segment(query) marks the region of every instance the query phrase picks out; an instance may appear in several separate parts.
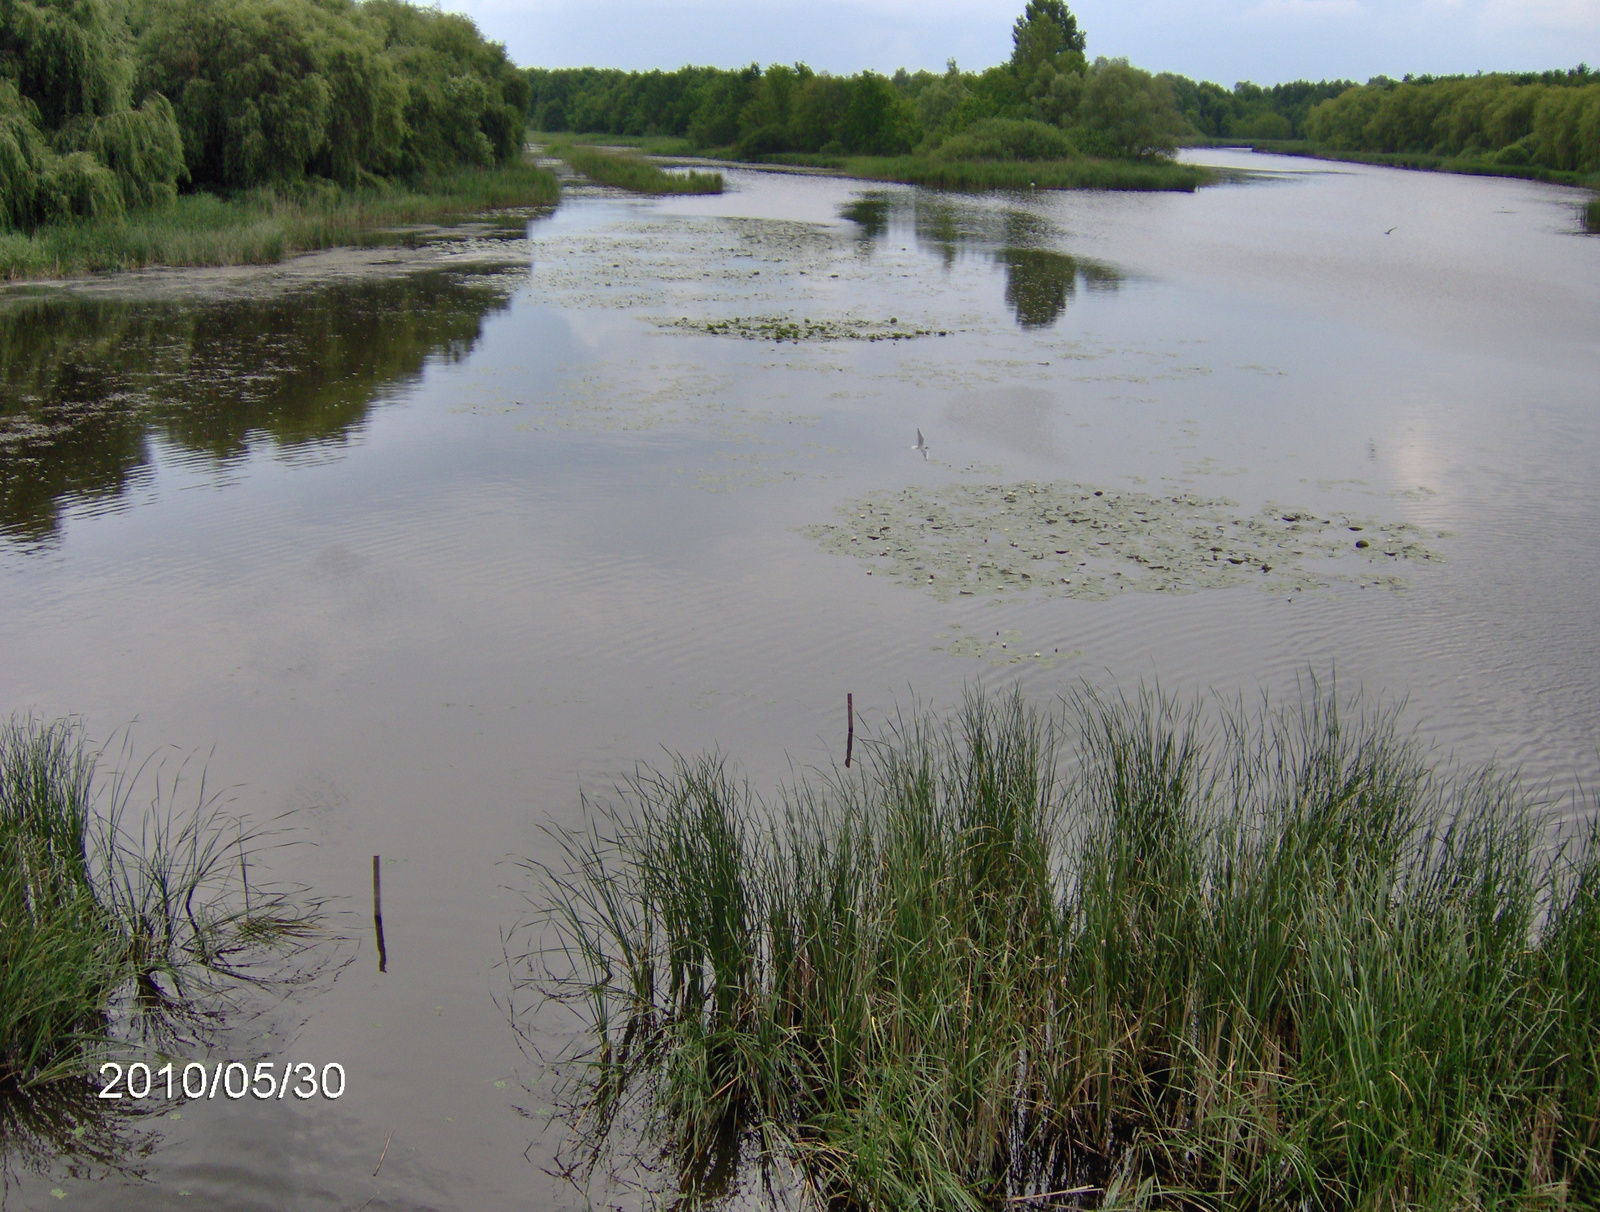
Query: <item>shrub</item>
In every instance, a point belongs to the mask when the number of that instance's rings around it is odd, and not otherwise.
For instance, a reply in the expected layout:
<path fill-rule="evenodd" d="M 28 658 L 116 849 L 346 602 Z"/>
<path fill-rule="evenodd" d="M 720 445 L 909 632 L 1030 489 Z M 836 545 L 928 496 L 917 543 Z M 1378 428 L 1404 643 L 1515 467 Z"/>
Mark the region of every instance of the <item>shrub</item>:
<path fill-rule="evenodd" d="M 978 122 L 964 131 L 946 138 L 933 153 L 937 158 L 952 160 L 1002 160 L 1035 161 L 1068 159 L 1077 155 L 1077 149 L 1069 136 L 1058 128 L 1039 121 L 992 118 Z"/>

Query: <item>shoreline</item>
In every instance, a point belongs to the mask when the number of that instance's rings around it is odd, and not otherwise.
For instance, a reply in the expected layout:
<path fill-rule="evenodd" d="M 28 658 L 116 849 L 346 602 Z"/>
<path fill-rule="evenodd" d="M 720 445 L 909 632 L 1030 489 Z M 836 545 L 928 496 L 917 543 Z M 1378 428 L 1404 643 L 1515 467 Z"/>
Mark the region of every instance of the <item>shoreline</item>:
<path fill-rule="evenodd" d="M 154 269 L 244 268 L 271 269 L 299 256 L 326 251 L 368 252 L 379 262 L 399 248 L 474 224 L 486 231 L 497 215 L 528 215 L 560 203 L 561 187 L 553 173 L 526 162 L 506 169 L 465 171 L 422 183 L 416 190 L 387 189 L 345 193 L 332 186 L 306 186 L 301 197 L 283 197 L 262 190 L 229 199 L 205 193 L 182 196 L 170 205 L 102 222 L 77 221 L 41 227 L 31 232 L 0 232 L 0 293 L 42 284 L 124 276 Z"/>
<path fill-rule="evenodd" d="M 531 250 L 525 232 L 479 218 L 452 225 L 410 225 L 386 230 L 393 243 L 336 246 L 288 253 L 278 262 L 221 265 L 152 265 L 137 269 L 100 271 L 50 278 L 0 280 L 0 309 L 39 299 L 68 297 L 136 301 L 192 299 L 221 300 L 263 298 L 304 288 L 348 280 L 368 281 L 430 270 L 524 268 Z M 497 213 L 533 217 L 542 207 Z"/>

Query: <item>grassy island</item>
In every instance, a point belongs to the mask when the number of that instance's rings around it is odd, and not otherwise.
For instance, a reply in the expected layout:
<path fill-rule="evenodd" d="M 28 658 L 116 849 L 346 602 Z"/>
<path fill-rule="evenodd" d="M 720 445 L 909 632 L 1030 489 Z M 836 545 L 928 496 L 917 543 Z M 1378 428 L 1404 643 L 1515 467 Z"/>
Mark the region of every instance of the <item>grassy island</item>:
<path fill-rule="evenodd" d="M 763 1176 L 807 1205 L 835 1209 L 1171 1208 L 1176 1209 L 1595 1207 L 1600 1193 L 1600 844 L 1592 825 L 1551 846 L 1550 823 L 1494 770 L 1446 772 L 1383 711 L 1362 710 L 1314 688 L 1298 709 L 1209 716 L 1150 694 L 1129 701 L 1083 692 L 1050 718 L 1011 700 L 971 699 L 952 721 L 919 716 L 896 724 L 858 766 L 759 800 L 719 757 L 685 761 L 633 779 L 624 802 L 561 839 L 567 860 L 544 868 L 524 980 L 577 1013 L 588 1034 L 567 1086 L 573 1125 L 567 1161 L 580 1179 L 633 1132 L 690 1198 Z"/>
<path fill-rule="evenodd" d="M 565 161 L 572 169 L 599 184 L 650 195 L 689 194 L 718 194 L 724 189 L 721 173 L 690 170 L 682 173 L 669 173 L 639 155 L 615 150 L 605 150 L 568 141 L 556 141 L 545 145 L 549 154 Z"/>

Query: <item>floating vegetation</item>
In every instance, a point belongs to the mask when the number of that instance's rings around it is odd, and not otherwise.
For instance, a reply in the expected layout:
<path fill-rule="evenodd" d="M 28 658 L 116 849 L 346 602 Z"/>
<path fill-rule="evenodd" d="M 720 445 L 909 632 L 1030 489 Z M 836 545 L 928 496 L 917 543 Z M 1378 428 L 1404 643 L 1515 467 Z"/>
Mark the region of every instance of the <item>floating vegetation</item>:
<path fill-rule="evenodd" d="M 1239 515 L 1233 502 L 1184 494 L 1161 496 L 1049 482 L 1008 485 L 952 484 L 873 493 L 838 507 L 842 522 L 807 526 L 801 531 L 828 550 L 870 562 L 870 570 L 921 587 L 943 601 L 963 594 L 1003 594 L 1030 590 L 1054 596 L 1100 599 L 1131 591 L 1179 593 L 1249 584 L 1277 592 L 1326 587 L 1336 582 L 1395 589 L 1405 585 L 1400 566 L 1441 560 L 1424 542 L 1429 536 L 1412 525 L 1268 506 L 1252 517 Z"/>
<path fill-rule="evenodd" d="M 686 317 L 661 323 L 661 327 L 717 335 L 736 336 L 744 339 L 782 342 L 856 340 L 904 340 L 932 336 L 947 336 L 951 330 L 905 327 L 895 316 L 884 322 L 850 319 L 826 320 L 798 319 L 782 316 L 734 317 L 730 319 L 693 319 Z"/>

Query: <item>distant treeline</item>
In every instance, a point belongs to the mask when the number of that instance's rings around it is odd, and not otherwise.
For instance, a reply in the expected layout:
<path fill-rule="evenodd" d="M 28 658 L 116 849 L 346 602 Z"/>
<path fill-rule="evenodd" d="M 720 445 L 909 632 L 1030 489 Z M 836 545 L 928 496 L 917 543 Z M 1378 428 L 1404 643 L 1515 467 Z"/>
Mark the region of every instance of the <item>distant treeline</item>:
<path fill-rule="evenodd" d="M 591 68 L 530 71 L 532 125 L 538 130 L 682 138 L 698 149 L 728 151 L 740 158 L 792 152 L 884 156 L 933 152 L 946 140 L 990 119 L 1047 123 L 1068 135 L 1067 143 L 1049 139 L 1053 154 L 1140 157 L 1172 151 L 1185 127 L 1167 83 L 1120 60 L 1085 60 L 1085 37 L 1062 0 L 1031 0 L 1013 27 L 1013 56 L 1005 63 L 980 72 L 961 71 L 952 59 L 944 73 L 898 71 L 892 78 L 868 71 L 847 77 L 815 72 L 802 64 L 729 70 L 689 67 L 673 71 L 630 72 Z M 1016 140 L 1037 140 L 1040 134 L 1010 128 Z"/>
<path fill-rule="evenodd" d="M 1034 3 L 1017 23 L 1013 60 L 981 72 L 960 71 L 952 60 L 943 74 L 924 71 L 838 76 L 813 71 L 805 65 L 639 72 L 590 68 L 530 71 L 531 123 L 536 130 L 682 138 L 695 149 L 749 158 L 786 152 L 888 155 L 958 149 L 952 138 L 994 119 L 1039 121 L 1065 130 L 1079 153 L 1119 156 L 1158 154 L 1186 137 L 1298 142 L 1335 152 L 1401 153 L 1515 169 L 1541 168 L 1582 174 L 1600 171 L 1600 76 L 1581 66 L 1570 71 L 1443 78 L 1299 81 L 1264 87 L 1242 81 L 1231 89 L 1169 73 L 1152 76 L 1119 60 L 1084 60 L 1082 35 L 1066 9 Z M 1055 25 L 1057 44 L 1039 55 L 1035 30 Z"/>
<path fill-rule="evenodd" d="M 180 187 L 234 191 L 259 186 L 296 187 L 323 179 L 344 186 L 506 163 L 518 155 L 530 100 L 527 75 L 508 60 L 502 46 L 485 41 L 469 18 L 392 0 L 87 0 L 0 0 L 0 227 L 28 228 L 74 216 L 106 217 L 171 199 Z"/>
<path fill-rule="evenodd" d="M 1517 170 L 1540 168 L 1575 174 L 1600 173 L 1600 75 L 1581 66 L 1569 72 L 1416 79 L 1399 82 L 1380 78 L 1318 106 L 1306 120 L 1306 135 L 1329 150 L 1417 155 Z"/>

